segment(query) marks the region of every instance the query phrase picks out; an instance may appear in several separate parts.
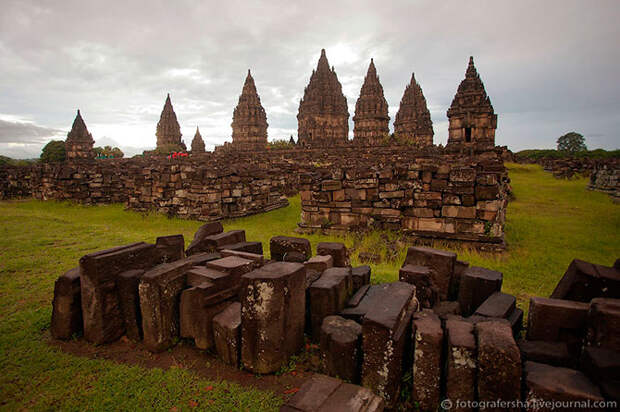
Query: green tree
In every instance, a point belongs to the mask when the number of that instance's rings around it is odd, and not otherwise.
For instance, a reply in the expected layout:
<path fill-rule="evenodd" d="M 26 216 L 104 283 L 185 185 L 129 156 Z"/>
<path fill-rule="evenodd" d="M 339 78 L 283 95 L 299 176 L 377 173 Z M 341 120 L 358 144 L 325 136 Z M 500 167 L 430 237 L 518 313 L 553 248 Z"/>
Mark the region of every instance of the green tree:
<path fill-rule="evenodd" d="M 124 157 L 124 153 L 117 147 L 112 148 L 111 146 L 107 146 L 103 147 L 96 147 L 92 150 L 94 150 L 97 157 L 114 158 L 120 158 Z"/>
<path fill-rule="evenodd" d="M 58 140 L 52 140 L 47 144 L 43 147 L 41 156 L 40 157 L 41 161 L 46 162 L 60 162 L 65 160 L 66 158 L 65 142 Z"/>
<path fill-rule="evenodd" d="M 574 132 L 570 132 L 558 138 L 557 143 L 557 150 L 572 153 L 587 151 L 587 147 L 585 143 L 585 138 L 581 134 Z"/>

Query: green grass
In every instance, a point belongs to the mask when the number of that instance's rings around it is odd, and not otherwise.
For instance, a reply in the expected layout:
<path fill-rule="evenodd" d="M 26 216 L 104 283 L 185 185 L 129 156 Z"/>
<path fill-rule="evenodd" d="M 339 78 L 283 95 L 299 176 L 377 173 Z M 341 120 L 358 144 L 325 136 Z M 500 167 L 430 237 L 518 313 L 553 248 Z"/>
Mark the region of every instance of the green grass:
<path fill-rule="evenodd" d="M 138 409 L 179 410 L 190 409 L 192 405 L 208 410 L 277 410 L 282 401 L 279 395 L 218 381 L 208 381 L 180 368 L 164 370 L 128 366 L 104 360 L 82 358 L 67 354 L 47 344 L 54 281 L 61 273 L 75 266 L 81 256 L 92 251 L 137 241 L 153 242 L 157 236 L 182 233 L 188 243 L 201 223 L 124 211 L 120 204 L 92 207 L 56 202 L 28 201 L 0 202 L 0 407 L 7 410 L 24 409 Z M 587 191 L 585 179 L 557 180 L 534 165 L 511 165 L 509 170 L 516 199 L 510 203 L 506 228 L 507 251 L 500 254 L 483 254 L 467 249 L 456 250 L 461 260 L 504 272 L 504 291 L 518 296 L 520 306 L 526 309 L 528 297 L 535 295 L 548 296 L 574 257 L 610 266 L 620 254 L 620 209 L 605 194 Z M 374 282 L 396 280 L 409 242 L 397 233 L 376 231 L 366 234 L 348 234 L 342 238 L 317 234 L 307 236 L 315 249 L 318 242 L 327 240 L 344 241 L 352 251 L 353 264 L 359 264 L 359 252 L 373 252 L 382 256 L 382 263 L 372 265 Z M 292 197 L 290 206 L 265 214 L 223 222 L 226 229 L 245 228 L 248 240 L 261 240 L 268 254 L 268 239 L 279 234 L 299 236 L 295 231 L 300 214 L 300 197 Z M 208 392 L 201 389 L 212 384 L 214 389 Z"/>

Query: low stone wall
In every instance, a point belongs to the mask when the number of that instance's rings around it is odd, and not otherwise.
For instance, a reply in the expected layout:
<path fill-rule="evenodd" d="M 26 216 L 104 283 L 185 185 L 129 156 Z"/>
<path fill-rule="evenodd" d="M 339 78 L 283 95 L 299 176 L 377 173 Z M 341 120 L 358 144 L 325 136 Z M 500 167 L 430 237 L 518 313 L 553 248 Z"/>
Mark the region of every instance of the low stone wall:
<path fill-rule="evenodd" d="M 591 190 L 595 190 L 605 192 L 611 195 L 616 201 L 620 201 L 620 161 L 614 164 L 613 163 L 597 165 L 590 175 L 590 182 L 588 188 Z"/>

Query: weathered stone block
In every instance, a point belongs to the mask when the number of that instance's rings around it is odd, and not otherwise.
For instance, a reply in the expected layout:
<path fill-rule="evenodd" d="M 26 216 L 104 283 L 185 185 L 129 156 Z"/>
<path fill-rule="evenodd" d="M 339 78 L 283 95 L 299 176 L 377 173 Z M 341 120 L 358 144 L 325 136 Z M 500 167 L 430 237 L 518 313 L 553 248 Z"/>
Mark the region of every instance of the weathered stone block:
<path fill-rule="evenodd" d="M 226 281 L 228 288 L 237 288 L 241 286 L 240 278 L 242 275 L 250 272 L 255 269 L 254 261 L 236 256 L 228 256 L 220 259 L 211 261 L 206 263 L 206 268 L 227 274 Z"/>
<path fill-rule="evenodd" d="M 351 268 L 329 268 L 322 273 L 321 277 L 312 284 L 309 289 L 310 304 L 310 313 L 312 337 L 313 341 L 318 342 L 320 338 L 321 326 L 325 317 L 338 314 L 346 305 L 352 291 L 352 283 Z"/>
<path fill-rule="evenodd" d="M 242 294 L 241 303 L 242 333 L 242 362 L 245 367 L 255 373 L 271 373 L 277 370 L 287 361 L 289 357 L 300 349 L 303 344 L 305 313 L 305 269 L 302 264 L 282 262 L 276 262 L 264 266 L 244 275 L 242 279 Z"/>
<path fill-rule="evenodd" d="M 371 268 L 366 265 L 362 265 L 364 266 L 353 267 L 351 271 L 352 271 L 353 292 L 359 290 L 361 287 L 370 283 L 371 272 Z"/>
<path fill-rule="evenodd" d="M 233 256 L 251 261 L 253 262 L 253 268 L 257 268 L 263 265 L 265 262 L 263 255 L 246 252 L 239 251 L 226 249 L 221 249 L 220 254 L 224 257 L 228 257 Z"/>
<path fill-rule="evenodd" d="M 220 247 L 218 251 L 224 248 L 227 250 L 250 253 L 254 254 L 263 255 L 263 250 L 261 242 L 251 242 L 246 241 L 238 243 L 231 244 Z"/>
<path fill-rule="evenodd" d="M 580 368 L 593 382 L 602 383 L 606 381 L 620 381 L 620 352 L 605 348 L 599 348 L 591 346 L 584 346 L 579 363 L 580 364 Z"/>
<path fill-rule="evenodd" d="M 416 288 L 416 296 L 422 308 L 432 308 L 437 300 L 437 291 L 432 286 L 432 276 L 431 271 L 428 267 L 416 265 L 408 264 L 399 269 L 399 281 L 408 283 L 414 285 Z"/>
<path fill-rule="evenodd" d="M 220 253 L 210 252 L 201 252 L 203 253 L 198 253 L 187 257 L 187 259 L 191 261 L 193 266 L 205 266 L 206 263 L 212 260 L 220 259 L 222 257 Z"/>
<path fill-rule="evenodd" d="M 220 222 L 211 222 L 205 224 L 201 226 L 195 234 L 193 239 L 186 252 L 188 256 L 196 254 L 196 253 L 208 251 L 202 243 L 204 239 L 210 236 L 222 233 L 224 228 Z"/>
<path fill-rule="evenodd" d="M 381 301 L 388 299 L 389 284 L 382 284 L 380 285 L 372 285 L 365 291 L 361 288 L 347 303 L 347 307 L 340 312 L 340 315 L 348 319 L 353 320 L 361 324 L 366 314 L 370 309 L 379 305 Z"/>
<path fill-rule="evenodd" d="M 443 331 L 439 317 L 430 310 L 426 309 L 422 311 L 415 313 L 413 321 L 413 341 L 414 353 L 413 376 L 413 385 L 412 398 L 419 404 L 420 410 L 437 410 L 440 399 L 440 383 L 442 363 Z"/>
<path fill-rule="evenodd" d="M 333 257 L 333 262 L 335 267 L 345 267 L 350 266 L 349 255 L 346 247 L 343 243 L 331 242 L 320 242 L 317 246 L 317 255 L 329 255 Z"/>
<path fill-rule="evenodd" d="M 286 255 L 292 252 L 296 252 L 304 256 L 304 261 L 309 259 L 311 256 L 311 246 L 308 239 L 284 236 L 277 236 L 270 239 L 270 247 L 271 259 L 278 261 L 284 261 Z"/>
<path fill-rule="evenodd" d="M 353 383 L 359 383 L 362 356 L 361 349 L 361 342 L 362 326 L 354 321 L 345 319 L 339 316 L 328 316 L 324 318 L 321 328 L 320 344 L 322 368 L 325 373 L 329 375 L 341 378 Z"/>
<path fill-rule="evenodd" d="M 216 349 L 221 359 L 227 364 L 236 367 L 239 365 L 241 344 L 241 304 L 238 302 L 233 302 L 213 318 L 213 332 Z"/>
<path fill-rule="evenodd" d="M 423 247 L 410 247 L 407 252 L 407 256 L 403 265 L 404 266 L 409 264 L 428 267 L 431 272 L 432 287 L 435 291 L 440 300 L 447 300 L 452 276 L 454 271 L 454 265 L 456 261 L 456 254 L 454 253 Z"/>
<path fill-rule="evenodd" d="M 142 321 L 140 309 L 139 292 L 139 284 L 141 276 L 144 274 L 144 270 L 131 270 L 119 274 L 117 281 L 117 285 L 121 310 L 125 324 L 126 336 L 133 341 L 140 341 L 142 338 Z"/>
<path fill-rule="evenodd" d="M 592 264 L 578 259 L 574 259 L 551 295 L 551 298 L 561 299 L 584 302 L 590 302 L 593 298 L 601 297 L 620 298 L 620 271 L 611 267 Z"/>
<path fill-rule="evenodd" d="M 185 257 L 184 248 L 185 250 L 185 244 L 183 234 L 177 235 L 163 236 L 156 238 L 156 249 L 159 254 L 161 263 L 169 262 L 181 259 Z"/>
<path fill-rule="evenodd" d="M 528 318 L 527 340 L 560 341 L 568 343 L 570 351 L 577 350 L 583 339 L 585 330 L 586 320 L 589 305 L 585 303 L 538 297 L 534 297 L 530 299 Z"/>
<path fill-rule="evenodd" d="M 218 249 L 228 245 L 232 245 L 244 242 L 246 241 L 244 230 L 235 230 L 216 234 L 203 237 L 195 246 L 190 245 L 186 252 L 188 256 L 198 253 L 205 252 L 214 252 Z"/>
<path fill-rule="evenodd" d="M 503 277 L 501 272 L 491 270 L 475 266 L 465 269 L 461 276 L 458 298 L 463 316 L 469 316 L 492 294 L 501 290 Z"/>
<path fill-rule="evenodd" d="M 522 357 L 522 361 L 530 361 L 547 364 L 555 366 L 570 367 L 574 367 L 576 362 L 567 345 L 566 342 L 554 342 L 540 341 L 520 340 L 518 344 Z"/>
<path fill-rule="evenodd" d="M 469 263 L 461 260 L 456 260 L 455 262 L 453 275 L 451 281 L 449 297 L 449 300 L 458 300 L 458 296 L 460 284 L 461 277 L 464 271 L 469 267 Z"/>
<path fill-rule="evenodd" d="M 588 345 L 606 348 L 620 352 L 620 299 L 596 298 L 591 302 L 587 318 L 587 328 L 586 341 Z"/>
<path fill-rule="evenodd" d="M 476 341 L 473 333 L 474 329 L 473 324 L 464 320 L 452 319 L 447 319 L 445 331 L 447 344 L 446 361 L 446 397 L 452 400 L 471 401 L 475 400 L 475 391 L 477 366 L 476 361 Z M 457 408 L 457 410 L 471 410 L 474 408 Z"/>
<path fill-rule="evenodd" d="M 474 313 L 474 315 L 482 316 L 492 318 L 501 318 L 508 319 L 508 318 L 516 308 L 516 298 L 512 295 L 507 294 L 500 292 L 495 292 L 490 296 L 478 307 Z"/>
<path fill-rule="evenodd" d="M 311 270 L 316 272 L 321 273 L 327 269 L 333 267 L 333 257 L 330 255 L 321 256 L 323 255 L 319 255 L 311 258 L 305 262 L 304 261 L 304 265 L 307 271 Z"/>
<path fill-rule="evenodd" d="M 77 267 L 66 272 L 57 279 L 54 286 L 54 295 L 52 305 L 52 315 L 50 331 L 52 335 L 55 339 L 69 339 L 75 334 L 80 333 L 83 329 L 80 281 L 80 269 Z"/>

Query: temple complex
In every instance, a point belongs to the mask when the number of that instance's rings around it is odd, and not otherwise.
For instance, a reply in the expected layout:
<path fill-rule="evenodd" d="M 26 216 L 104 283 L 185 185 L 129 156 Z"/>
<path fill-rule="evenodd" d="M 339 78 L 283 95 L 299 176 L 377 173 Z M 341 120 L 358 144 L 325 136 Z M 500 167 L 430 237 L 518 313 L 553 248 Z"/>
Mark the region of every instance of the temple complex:
<path fill-rule="evenodd" d="M 265 149 L 267 142 L 267 129 L 268 125 L 265 111 L 261 103 L 253 78 L 249 70 L 237 105 L 233 112 L 232 131 L 232 144 L 235 149 L 246 150 L 258 150 Z"/>
<path fill-rule="evenodd" d="M 94 141 L 91 134 L 88 131 L 84 121 L 81 116 L 79 109 L 78 111 L 70 132 L 68 134 L 65 143 L 66 156 L 68 160 L 92 159 L 96 156 L 93 150 Z"/>
<path fill-rule="evenodd" d="M 370 146 L 380 145 L 389 135 L 389 124 L 388 105 L 384 95 L 383 88 L 377 75 L 373 59 L 371 59 L 365 79 L 360 92 L 360 95 L 356 103 L 355 114 L 353 118 L 354 124 L 354 143 L 361 145 Z"/>
<path fill-rule="evenodd" d="M 204 153 L 205 151 L 205 144 L 199 131 L 198 125 L 196 131 L 196 132 L 192 141 L 191 146 L 191 150 L 193 154 L 200 153 Z"/>
<path fill-rule="evenodd" d="M 181 139 L 182 134 L 181 133 L 179 124 L 171 102 L 170 95 L 168 94 L 156 129 L 157 143 L 157 148 L 167 150 L 165 151 L 186 150 L 186 146 Z"/>
<path fill-rule="evenodd" d="M 298 143 L 307 147 L 322 147 L 347 144 L 348 140 L 348 121 L 349 115 L 346 97 L 342 94 L 342 87 L 332 66 L 331 70 L 324 50 L 322 49 L 316 70 L 313 70 L 308 86 L 305 88 L 304 95 L 300 102 L 298 114 Z"/>
<path fill-rule="evenodd" d="M 434 133 L 430 113 L 427 107 L 427 103 L 420 86 L 412 73 L 411 81 L 407 86 L 401 100 L 399 110 L 395 116 L 394 127 L 394 133 L 399 140 L 421 147 L 429 146 L 433 144 L 433 139 Z"/>
<path fill-rule="evenodd" d="M 465 78 L 460 84 L 447 114 L 449 121 L 449 128 L 448 147 L 466 147 L 484 150 L 494 147 L 495 143 L 495 130 L 497 126 L 497 116 L 478 73 L 474 65 L 473 57 L 470 58 Z"/>

